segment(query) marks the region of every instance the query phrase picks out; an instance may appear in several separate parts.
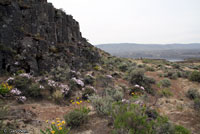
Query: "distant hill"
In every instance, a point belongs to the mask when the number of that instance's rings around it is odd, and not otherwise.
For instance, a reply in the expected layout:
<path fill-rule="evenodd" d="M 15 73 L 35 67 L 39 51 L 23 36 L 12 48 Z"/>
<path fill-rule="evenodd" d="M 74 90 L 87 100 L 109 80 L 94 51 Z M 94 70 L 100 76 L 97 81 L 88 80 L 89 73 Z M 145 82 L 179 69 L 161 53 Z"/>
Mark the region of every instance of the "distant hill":
<path fill-rule="evenodd" d="M 184 44 L 168 44 L 164 45 L 158 44 L 144 44 L 126 43 L 121 43 L 117 44 L 102 44 L 95 46 L 113 55 L 122 57 L 137 58 L 143 57 L 144 58 L 153 58 L 157 59 L 161 58 L 166 59 L 184 59 L 189 58 L 200 57 L 200 43 Z"/>

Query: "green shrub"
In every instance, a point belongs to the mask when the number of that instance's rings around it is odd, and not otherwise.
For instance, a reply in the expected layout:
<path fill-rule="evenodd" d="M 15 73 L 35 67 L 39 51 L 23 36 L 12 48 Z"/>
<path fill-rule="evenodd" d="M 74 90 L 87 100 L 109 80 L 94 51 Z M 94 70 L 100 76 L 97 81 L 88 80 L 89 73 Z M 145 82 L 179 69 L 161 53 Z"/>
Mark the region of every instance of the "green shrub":
<path fill-rule="evenodd" d="M 162 89 L 159 93 L 162 97 L 165 96 L 163 97 L 168 97 L 173 96 L 173 93 L 169 90 L 171 89 Z"/>
<path fill-rule="evenodd" d="M 176 69 L 180 69 L 180 65 L 178 64 L 172 64 L 172 67 Z"/>
<path fill-rule="evenodd" d="M 148 77 L 144 76 L 144 84 L 148 85 L 151 84 L 155 84 L 156 82 L 157 81 L 153 78 L 152 77 Z"/>
<path fill-rule="evenodd" d="M 60 90 L 56 90 L 53 94 L 52 96 L 54 101 L 58 104 L 61 104 L 63 100 L 63 94 Z"/>
<path fill-rule="evenodd" d="M 113 79 L 103 75 L 98 75 L 100 76 L 97 76 L 96 80 L 96 84 L 100 87 L 106 88 L 110 86 L 111 85 L 113 85 Z"/>
<path fill-rule="evenodd" d="M 2 120 L 2 118 L 6 117 L 8 114 L 8 107 L 6 106 L 5 105 L 1 100 L 0 102 L 0 120 Z M 0 127 L 1 129 L 1 125 Z"/>
<path fill-rule="evenodd" d="M 112 107 L 112 103 L 115 101 L 119 101 L 122 100 L 123 96 L 123 94 L 121 90 L 117 89 L 105 89 L 103 94 L 102 97 L 96 95 L 90 96 L 89 95 L 89 99 L 90 99 L 93 106 L 97 112 L 98 114 L 103 115 L 108 115 L 111 111 Z"/>
<path fill-rule="evenodd" d="M 83 90 L 82 98 L 85 100 L 87 100 L 89 96 L 90 96 L 95 93 L 94 89 L 90 87 L 86 87 L 84 91 Z"/>
<path fill-rule="evenodd" d="M 133 104 L 122 104 L 118 103 L 113 105 L 112 116 L 114 120 L 114 133 L 117 134 L 122 134 L 120 133 L 127 134 L 148 134 L 153 133 L 153 129 L 154 121 L 147 121 L 148 117 L 145 113 L 145 109 L 137 105 Z"/>
<path fill-rule="evenodd" d="M 145 71 L 142 69 L 137 69 L 130 72 L 129 80 L 130 78 L 130 83 L 134 85 L 135 84 L 142 85 L 144 80 L 144 75 Z"/>
<path fill-rule="evenodd" d="M 176 73 L 172 74 L 173 75 L 169 78 L 172 79 L 176 80 L 178 77 L 177 73 Z"/>
<path fill-rule="evenodd" d="M 191 73 L 190 71 L 182 71 L 180 75 L 182 78 L 189 78 L 189 77 Z"/>
<path fill-rule="evenodd" d="M 122 64 L 120 64 L 118 68 L 120 69 L 120 71 L 124 72 L 128 70 L 128 65 L 124 63 Z"/>
<path fill-rule="evenodd" d="M 90 75 L 87 75 L 84 79 L 84 83 L 89 85 L 93 85 L 95 81 L 94 77 Z"/>
<path fill-rule="evenodd" d="M 15 87 L 19 89 L 21 89 L 19 90 L 23 92 L 21 93 L 27 94 L 27 90 L 32 83 L 31 79 L 30 79 L 26 77 L 17 76 L 15 79 L 15 83 L 14 81 L 15 85 Z"/>
<path fill-rule="evenodd" d="M 50 74 L 52 75 L 54 80 L 57 81 L 61 81 L 68 80 L 70 75 L 70 69 L 68 65 L 64 64 L 63 66 L 58 66 L 57 68 L 53 69 L 52 68 Z"/>
<path fill-rule="evenodd" d="M 178 125 L 176 125 L 175 128 L 175 134 L 190 134 L 190 131 L 182 126 Z"/>
<path fill-rule="evenodd" d="M 170 87 L 171 85 L 171 81 L 168 79 L 164 79 L 159 82 L 162 86 L 163 87 Z"/>
<path fill-rule="evenodd" d="M 113 98 L 109 96 L 104 96 L 102 97 L 95 95 L 91 96 L 89 96 L 89 98 L 91 101 L 91 103 L 97 112 L 98 114 L 103 115 L 108 115 L 111 111 L 112 107 L 112 103 L 114 102 Z"/>
<path fill-rule="evenodd" d="M 174 134 L 175 132 L 175 130 L 174 125 L 170 123 L 166 117 L 163 117 L 158 114 L 155 110 L 150 110 L 135 104 L 131 104 L 115 103 L 113 106 L 112 113 L 113 114 L 111 114 L 114 121 L 114 133 L 117 134 Z"/>
<path fill-rule="evenodd" d="M 35 98 L 37 98 L 42 97 L 41 93 L 41 89 L 39 84 L 35 83 L 33 83 L 27 90 L 26 92 L 28 97 L 29 96 Z"/>
<path fill-rule="evenodd" d="M 194 108 L 199 111 L 200 111 L 200 98 L 196 98 L 194 101 Z"/>
<path fill-rule="evenodd" d="M 145 69 L 147 71 L 152 71 L 152 72 L 156 70 L 152 67 L 147 66 Z"/>
<path fill-rule="evenodd" d="M 200 72 L 198 71 L 193 71 L 190 76 L 189 78 L 191 81 L 195 81 L 200 82 Z"/>
<path fill-rule="evenodd" d="M 123 96 L 123 94 L 121 90 L 117 89 L 106 89 L 105 91 L 105 95 L 108 96 L 110 96 L 114 101 L 118 101 L 122 100 Z"/>
<path fill-rule="evenodd" d="M 76 127 L 78 127 L 82 124 L 86 122 L 87 122 L 88 118 L 88 113 L 91 111 L 85 107 L 81 107 L 83 108 L 73 110 L 73 111 L 64 116 L 64 118 L 67 123 L 67 125 L 73 128 Z"/>
<path fill-rule="evenodd" d="M 18 70 L 16 73 L 16 75 L 19 75 L 25 73 L 25 71 L 23 70 Z"/>
<path fill-rule="evenodd" d="M 23 95 L 31 97 L 36 98 L 42 97 L 40 85 L 38 83 L 34 83 L 30 78 L 19 76 L 18 75 L 15 79 L 15 82 L 14 83 L 16 88 L 18 88 L 21 92 L 22 90 L 22 93 Z"/>
<path fill-rule="evenodd" d="M 200 94 L 197 89 L 196 89 L 190 88 L 192 89 L 189 89 L 186 95 L 187 97 L 193 100 L 199 98 L 200 98 Z"/>
<path fill-rule="evenodd" d="M 94 70 L 99 71 L 101 70 L 101 67 L 98 65 L 97 65 L 93 67 Z"/>
<path fill-rule="evenodd" d="M 143 64 L 140 64 L 136 67 L 141 68 L 143 68 L 147 65 Z"/>

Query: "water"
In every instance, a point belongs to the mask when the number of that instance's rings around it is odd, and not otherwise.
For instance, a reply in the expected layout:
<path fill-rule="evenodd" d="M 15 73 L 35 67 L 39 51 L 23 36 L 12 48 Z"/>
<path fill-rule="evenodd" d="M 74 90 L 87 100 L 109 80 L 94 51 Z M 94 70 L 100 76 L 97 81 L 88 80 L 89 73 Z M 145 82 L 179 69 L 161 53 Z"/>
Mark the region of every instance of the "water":
<path fill-rule="evenodd" d="M 184 59 L 166 59 L 167 61 L 174 62 L 184 61 Z"/>

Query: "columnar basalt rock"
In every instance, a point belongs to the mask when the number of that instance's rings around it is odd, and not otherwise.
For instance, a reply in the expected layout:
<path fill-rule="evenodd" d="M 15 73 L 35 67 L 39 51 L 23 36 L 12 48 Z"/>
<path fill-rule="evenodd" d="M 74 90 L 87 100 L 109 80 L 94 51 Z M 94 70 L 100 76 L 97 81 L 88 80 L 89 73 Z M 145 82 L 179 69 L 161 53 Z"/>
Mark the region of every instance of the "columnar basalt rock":
<path fill-rule="evenodd" d="M 32 72 L 36 74 L 43 72 L 47 72 L 54 68 L 63 64 L 63 63 L 68 64 L 71 68 L 76 69 L 82 68 L 88 63 L 94 63 L 99 62 L 100 57 L 98 52 L 92 45 L 88 43 L 86 39 L 82 37 L 79 27 L 79 23 L 70 15 L 66 15 L 62 10 L 55 9 L 52 4 L 47 2 L 47 0 L 1 0 L 0 3 L 0 71 L 5 70 L 9 72 L 16 72 L 17 70 L 24 69 L 28 73 Z"/>

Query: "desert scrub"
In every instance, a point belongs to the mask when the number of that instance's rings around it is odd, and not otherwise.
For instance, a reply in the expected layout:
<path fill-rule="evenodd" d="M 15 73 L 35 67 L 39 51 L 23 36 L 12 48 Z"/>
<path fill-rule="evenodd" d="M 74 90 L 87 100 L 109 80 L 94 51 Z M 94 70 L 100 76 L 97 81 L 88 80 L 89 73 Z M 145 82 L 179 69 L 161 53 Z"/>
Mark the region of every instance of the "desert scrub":
<path fill-rule="evenodd" d="M 65 126 L 66 124 L 66 122 L 64 121 L 60 121 L 57 117 L 57 120 L 55 121 L 50 122 L 47 120 L 46 119 L 46 123 L 50 123 L 51 125 L 51 127 L 49 128 L 44 129 L 46 130 L 40 130 L 41 134 L 68 134 L 70 130 L 70 128 Z"/>
<path fill-rule="evenodd" d="M 70 70 L 69 65 L 68 67 L 65 63 L 63 66 L 58 66 L 57 68 L 53 69 L 52 68 L 50 74 L 53 76 L 53 80 L 57 81 L 61 81 L 68 80 L 70 76 Z"/>
<path fill-rule="evenodd" d="M 196 98 L 194 101 L 194 109 L 198 110 L 199 112 L 200 110 L 200 98 Z"/>
<path fill-rule="evenodd" d="M 84 83 L 88 85 L 93 85 L 95 81 L 95 78 L 91 75 L 86 75 L 86 77 L 84 79 Z"/>
<path fill-rule="evenodd" d="M 67 125 L 73 128 L 78 127 L 82 124 L 88 121 L 88 114 L 90 111 L 91 110 L 85 107 L 81 107 L 80 109 L 76 109 L 72 111 L 66 115 L 65 114 L 64 118 L 67 123 Z"/>
<path fill-rule="evenodd" d="M 98 65 L 97 65 L 93 67 L 94 70 L 99 71 L 101 70 L 101 67 Z"/>
<path fill-rule="evenodd" d="M 15 79 L 14 83 L 16 88 L 20 89 L 22 92 L 26 92 L 26 91 L 32 83 L 31 79 L 27 78 L 28 77 L 17 76 Z"/>
<path fill-rule="evenodd" d="M 121 101 L 123 97 L 123 92 L 121 90 L 117 89 L 105 89 L 102 96 L 101 97 L 97 95 L 90 96 L 89 99 L 91 102 L 91 103 L 99 115 L 109 115 L 109 114 L 111 111 L 113 102 L 117 101 Z"/>
<path fill-rule="evenodd" d="M 181 126 L 177 126 L 169 122 L 169 121 L 167 117 L 160 116 L 155 110 L 150 110 L 135 104 L 126 104 L 118 102 L 113 104 L 112 111 L 111 115 L 114 121 L 114 129 L 113 133 L 116 134 L 190 134 L 190 132 L 185 128 Z"/>
<path fill-rule="evenodd" d="M 168 79 L 166 78 L 164 79 L 160 81 L 159 80 L 159 84 L 163 87 L 170 87 L 171 85 L 171 81 Z"/>
<path fill-rule="evenodd" d="M 162 97 L 168 97 L 173 96 L 173 94 L 170 89 L 166 89 L 168 88 L 164 89 L 163 88 L 160 92 L 159 90 L 159 95 Z"/>
<path fill-rule="evenodd" d="M 109 96 L 105 96 L 101 97 L 97 95 L 92 95 L 94 96 L 90 96 L 89 99 L 90 100 L 92 105 L 95 109 L 99 115 L 109 115 L 109 114 L 111 111 L 112 107 L 112 103 L 114 102 L 113 98 Z"/>
<path fill-rule="evenodd" d="M 144 70 L 154 72 L 156 70 L 152 67 L 148 66 L 144 68 L 146 69 Z"/>
<path fill-rule="evenodd" d="M 133 85 L 139 85 L 144 87 L 146 92 L 152 94 L 154 94 L 154 92 L 151 87 L 152 86 L 150 85 L 155 83 L 155 80 L 154 79 L 150 77 L 146 77 L 144 74 L 145 70 L 144 72 L 144 69 L 136 69 L 132 71 L 131 71 L 128 77 L 129 82 Z"/>
<path fill-rule="evenodd" d="M 29 97 L 38 98 L 42 97 L 41 91 L 42 89 L 40 85 L 41 84 L 39 84 L 35 82 L 30 78 L 25 76 L 17 76 L 14 81 L 14 83 L 15 87 L 21 91 L 23 93 L 21 94 Z"/>
<path fill-rule="evenodd" d="M 193 71 L 190 76 L 189 78 L 191 81 L 195 81 L 200 82 L 200 72 L 198 71 Z"/>
<path fill-rule="evenodd" d="M 0 120 L 1 120 L 8 115 L 8 111 L 9 111 L 8 107 L 4 105 L 6 104 L 2 103 L 4 102 L 0 100 Z M 0 127 L 1 129 L 1 125 Z"/>
<path fill-rule="evenodd" d="M 38 98 L 42 97 L 41 90 L 43 89 L 41 89 L 39 84 L 38 83 L 35 83 L 31 84 L 31 85 L 27 90 L 27 94 L 29 95 L 26 95 L 34 98 Z"/>
<path fill-rule="evenodd" d="M 106 96 L 110 96 L 114 101 L 118 101 L 122 100 L 123 96 L 123 94 L 122 90 L 118 89 L 114 89 L 108 88 L 106 89 L 105 89 L 103 94 Z"/>
<path fill-rule="evenodd" d="M 200 94 L 197 89 L 191 88 L 190 88 L 186 94 L 187 97 L 193 100 L 199 98 L 200 98 Z"/>
<path fill-rule="evenodd" d="M 63 100 L 63 96 L 64 97 L 62 92 L 60 90 L 56 90 L 55 92 L 54 90 L 52 97 L 54 101 L 58 104 L 61 104 Z"/>
<path fill-rule="evenodd" d="M 145 73 L 144 69 L 138 69 L 131 71 L 129 77 L 130 83 L 134 85 L 136 84 L 141 85 L 143 84 L 144 78 L 144 73 Z"/>
<path fill-rule="evenodd" d="M 87 100 L 89 96 L 93 95 L 95 93 L 95 89 L 92 87 L 85 87 L 83 92 L 82 95 L 82 99 Z"/>
<path fill-rule="evenodd" d="M 148 112 L 147 112 L 146 108 L 135 104 L 125 104 L 118 102 L 120 103 L 117 103 L 113 104 L 112 113 L 113 114 L 111 114 L 114 121 L 114 134 L 156 134 L 160 131 L 158 129 L 162 130 L 161 129 L 162 125 L 164 125 L 168 122 L 167 118 L 159 116 L 156 112 L 153 112 L 153 114 L 156 116 L 152 116 L 152 112 L 152 111 Z M 167 133 L 169 132 L 168 130 Z"/>
<path fill-rule="evenodd" d="M 175 128 L 175 134 L 190 134 L 190 131 L 182 126 L 178 125 L 176 125 Z"/>
<path fill-rule="evenodd" d="M 1 84 L 0 85 L 0 93 L 1 95 L 5 95 L 5 94 L 9 93 L 12 88 L 12 86 L 11 86 L 7 83 L 3 83 Z"/>
<path fill-rule="evenodd" d="M 125 63 L 123 63 L 118 66 L 118 67 L 120 71 L 124 72 L 128 70 L 128 65 Z"/>

